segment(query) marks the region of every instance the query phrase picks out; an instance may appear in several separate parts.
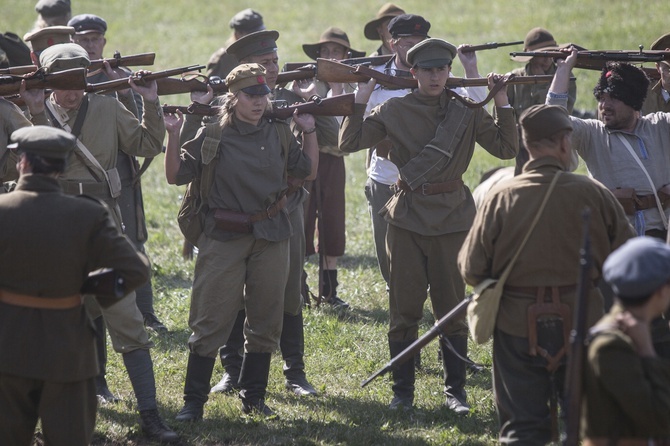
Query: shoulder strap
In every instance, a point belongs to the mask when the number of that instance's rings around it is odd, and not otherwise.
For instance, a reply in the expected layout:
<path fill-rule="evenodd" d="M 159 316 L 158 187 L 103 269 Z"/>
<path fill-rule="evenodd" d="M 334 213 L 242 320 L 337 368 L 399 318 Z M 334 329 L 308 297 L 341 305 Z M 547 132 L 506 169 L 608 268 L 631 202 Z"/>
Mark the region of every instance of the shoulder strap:
<path fill-rule="evenodd" d="M 207 201 L 207 196 L 213 184 L 214 178 L 214 167 L 216 163 L 211 162 L 219 156 L 219 148 L 222 129 L 220 123 L 217 121 L 206 124 L 205 129 L 205 138 L 202 145 L 201 152 L 201 161 L 203 165 L 200 181 L 200 188 L 201 203 L 204 205 Z"/>

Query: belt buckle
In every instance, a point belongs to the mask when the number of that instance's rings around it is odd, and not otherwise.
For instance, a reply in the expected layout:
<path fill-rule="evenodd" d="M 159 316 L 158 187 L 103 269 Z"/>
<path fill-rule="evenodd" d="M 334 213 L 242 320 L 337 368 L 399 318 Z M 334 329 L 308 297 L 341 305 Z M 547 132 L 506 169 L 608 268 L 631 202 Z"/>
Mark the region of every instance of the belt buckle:
<path fill-rule="evenodd" d="M 421 191 L 422 195 L 426 196 L 429 195 L 427 191 L 427 188 L 431 186 L 431 183 L 423 183 L 421 187 Z"/>

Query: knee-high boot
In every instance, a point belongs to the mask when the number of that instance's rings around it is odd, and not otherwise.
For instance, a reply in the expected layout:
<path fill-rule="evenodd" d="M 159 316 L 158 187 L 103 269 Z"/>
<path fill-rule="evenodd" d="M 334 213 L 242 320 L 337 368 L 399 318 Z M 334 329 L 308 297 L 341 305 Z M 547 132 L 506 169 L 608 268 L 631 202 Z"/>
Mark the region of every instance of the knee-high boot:
<path fill-rule="evenodd" d="M 226 344 L 220 350 L 220 357 L 222 365 L 224 368 L 224 373 L 221 379 L 216 385 L 211 388 L 211 393 L 232 393 L 239 389 L 238 383 L 242 364 L 242 357 L 240 353 L 244 345 L 244 336 L 243 332 L 246 315 L 245 310 L 240 310 L 238 314 Z"/>
<path fill-rule="evenodd" d="M 466 363 L 447 347 L 443 340 L 441 340 L 441 347 L 444 375 L 444 392 L 446 396 L 446 406 L 458 414 L 464 414 L 469 412 L 470 408 L 467 403 L 467 397 L 465 389 L 466 375 Z M 464 358 L 467 358 L 467 336 L 447 336 L 447 338 L 457 353 Z"/>
<path fill-rule="evenodd" d="M 304 369 L 304 338 L 303 315 L 302 310 L 299 314 L 294 316 L 286 313 L 283 316 L 283 327 L 280 339 L 280 349 L 285 363 L 283 369 L 286 380 L 286 388 L 299 396 L 312 395 L 317 395 L 316 391 L 308 381 Z"/>
<path fill-rule="evenodd" d="M 215 361 L 215 358 L 203 357 L 191 352 L 188 359 L 186 378 L 184 388 L 184 405 L 175 418 L 179 421 L 197 421 L 202 419 L 204 411 L 204 405 L 207 400 L 210 387 L 210 381 Z"/>
<path fill-rule="evenodd" d="M 271 353 L 265 353 L 245 352 L 243 360 L 239 383 L 241 388 L 239 395 L 242 401 L 243 412 L 247 414 L 252 413 L 257 413 L 269 417 L 273 417 L 277 415 L 265 404 L 265 396 L 268 382 L 271 357 Z"/>
<path fill-rule="evenodd" d="M 389 406 L 392 409 L 399 409 L 397 408 L 409 409 L 412 407 L 414 398 L 415 368 L 414 359 L 410 359 L 401 365 L 392 372 L 393 382 L 392 388 L 394 396 Z M 413 343 L 413 339 L 408 341 L 389 341 L 389 347 L 391 358 L 395 357 Z"/>

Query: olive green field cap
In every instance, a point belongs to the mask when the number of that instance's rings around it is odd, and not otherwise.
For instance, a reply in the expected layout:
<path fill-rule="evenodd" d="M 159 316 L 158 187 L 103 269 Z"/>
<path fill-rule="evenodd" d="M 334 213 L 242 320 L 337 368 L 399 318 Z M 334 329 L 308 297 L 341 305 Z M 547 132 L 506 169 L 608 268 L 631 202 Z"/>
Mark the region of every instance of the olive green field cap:
<path fill-rule="evenodd" d="M 63 130 L 54 127 L 37 125 L 25 127 L 15 130 L 11 135 L 10 139 L 11 143 L 6 147 L 19 152 L 25 152 L 34 154 L 41 157 L 57 159 L 66 159 L 75 147 L 76 139 L 72 134 Z"/>
<path fill-rule="evenodd" d="M 276 42 L 279 37 L 279 32 L 272 30 L 265 30 L 248 34 L 239 39 L 229 46 L 226 51 L 239 61 L 243 60 L 247 57 L 255 55 L 262 55 L 278 51 Z"/>
<path fill-rule="evenodd" d="M 452 44 L 442 39 L 435 38 L 431 38 L 422 41 L 413 46 L 407 53 L 407 58 L 408 62 L 412 67 L 425 68 L 430 68 L 450 65 L 457 53 L 457 48 Z"/>

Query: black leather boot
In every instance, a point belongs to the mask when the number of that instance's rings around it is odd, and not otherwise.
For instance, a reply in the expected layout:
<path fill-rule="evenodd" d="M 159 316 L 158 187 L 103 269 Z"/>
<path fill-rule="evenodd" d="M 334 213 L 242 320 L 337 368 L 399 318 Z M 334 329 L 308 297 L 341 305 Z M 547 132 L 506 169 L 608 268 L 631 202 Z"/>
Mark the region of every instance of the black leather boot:
<path fill-rule="evenodd" d="M 202 357 L 194 353 L 190 353 L 188 360 L 188 364 L 184 389 L 184 405 L 176 417 L 176 421 L 197 421 L 203 419 L 204 405 L 208 398 L 208 394 L 210 387 L 210 381 L 215 361 L 215 358 Z"/>
<path fill-rule="evenodd" d="M 243 331 L 246 314 L 244 310 L 240 310 L 238 314 L 226 344 L 220 350 L 220 354 L 221 362 L 224 368 L 224 373 L 222 378 L 216 385 L 211 388 L 211 393 L 233 393 L 239 390 L 239 377 L 242 364 L 242 357 L 239 352 L 241 351 L 244 345 L 244 335 Z"/>
<path fill-rule="evenodd" d="M 241 371 L 239 384 L 241 389 L 239 395 L 242 401 L 242 409 L 245 414 L 259 414 L 268 417 L 276 418 L 276 414 L 264 402 L 268 380 L 271 357 L 271 353 L 263 353 L 245 352 Z"/>
<path fill-rule="evenodd" d="M 457 414 L 466 414 L 471 410 L 467 402 L 467 397 L 465 389 L 466 375 L 466 363 L 447 347 L 443 340 L 440 340 L 445 381 L 444 392 L 446 396 L 446 406 Z M 467 358 L 467 336 L 448 336 L 447 338 L 457 353 L 464 358 Z"/>
<path fill-rule="evenodd" d="M 339 283 L 337 279 L 337 270 L 325 270 L 324 268 L 322 279 L 323 282 L 322 297 L 325 302 L 336 308 L 349 309 L 349 304 L 337 296 L 337 287 Z"/>
<path fill-rule="evenodd" d="M 389 406 L 390 409 L 403 409 L 407 410 L 412 408 L 414 399 L 415 367 L 414 357 L 402 364 L 392 372 L 393 382 L 392 388 L 394 396 Z M 407 341 L 389 341 L 389 347 L 391 359 L 396 356 L 412 344 L 413 340 Z"/>
<path fill-rule="evenodd" d="M 140 425 L 144 434 L 151 439 L 164 443 L 175 443 L 179 441 L 179 437 L 177 433 L 172 430 L 164 423 L 159 414 L 157 409 L 152 409 L 148 410 L 140 411 Z"/>
<path fill-rule="evenodd" d="M 283 327 L 280 339 L 280 349 L 285 363 L 283 369 L 286 380 L 285 385 L 288 390 L 300 396 L 317 395 L 317 391 L 314 388 L 307 380 L 304 368 L 304 344 L 303 315 L 302 312 L 295 316 L 285 313 L 283 316 Z"/>

